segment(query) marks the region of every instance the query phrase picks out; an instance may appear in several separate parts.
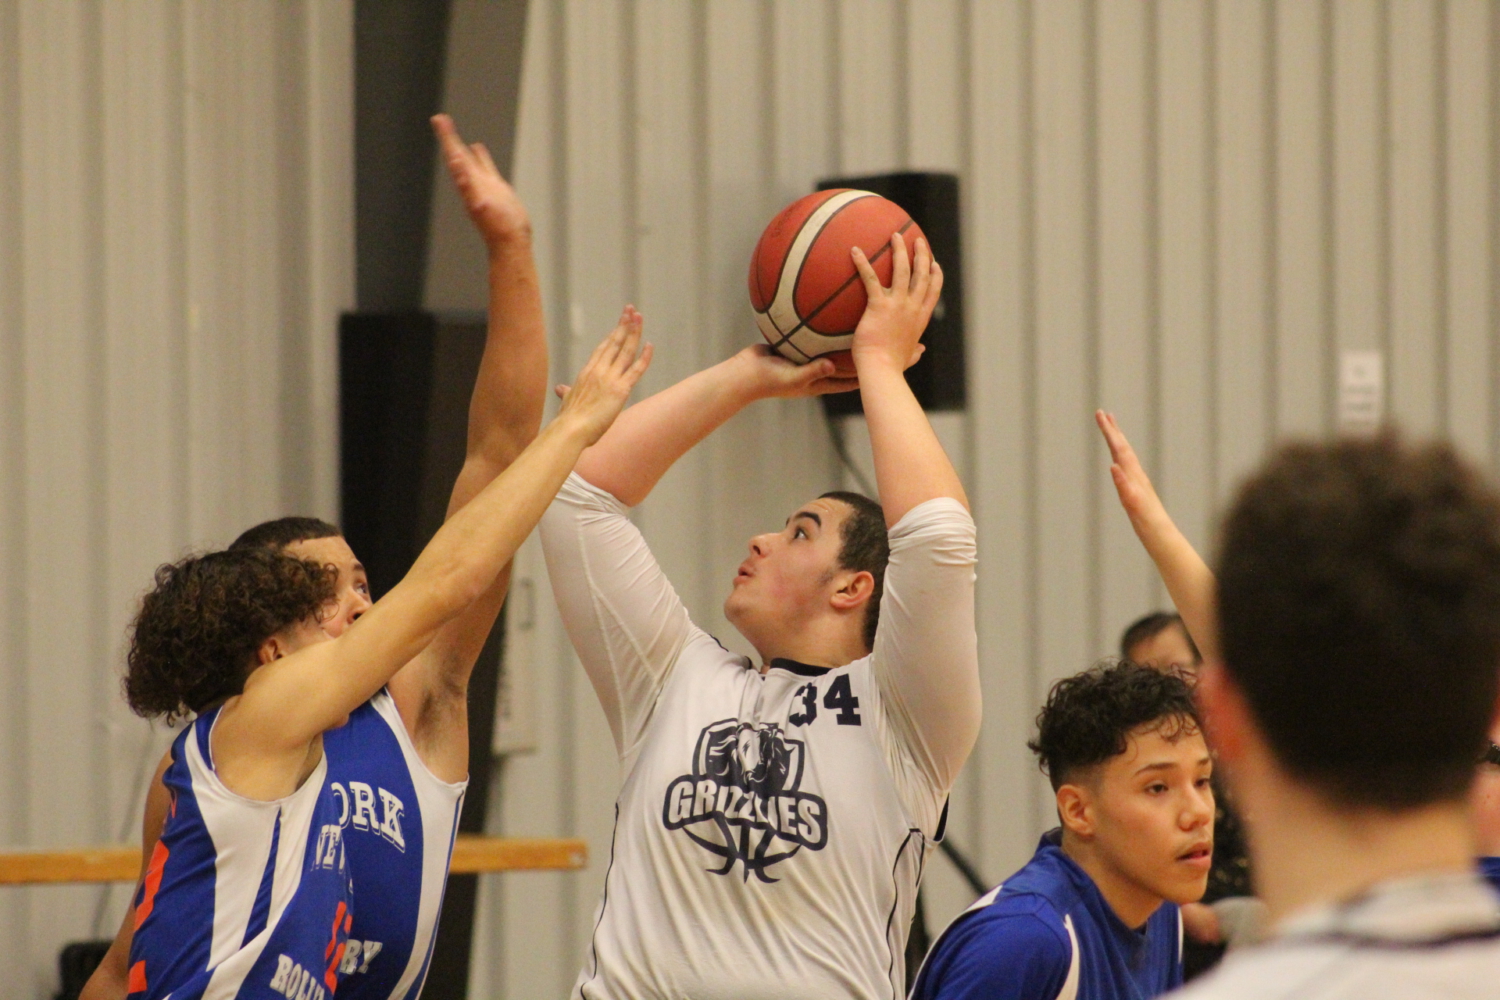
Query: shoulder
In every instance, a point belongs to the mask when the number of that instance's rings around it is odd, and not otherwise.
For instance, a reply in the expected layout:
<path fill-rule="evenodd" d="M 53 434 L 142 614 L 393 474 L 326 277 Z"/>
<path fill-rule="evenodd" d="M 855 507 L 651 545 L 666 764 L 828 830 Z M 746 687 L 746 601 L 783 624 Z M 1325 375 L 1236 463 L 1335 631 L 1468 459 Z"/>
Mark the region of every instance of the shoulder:
<path fill-rule="evenodd" d="M 1065 981 L 1073 959 L 1073 945 L 1061 915 L 1049 900 L 1032 892 L 999 896 L 994 904 L 963 916 L 943 934 L 929 961 L 935 989 L 929 989 L 925 995 L 945 998 L 980 997 L 1054 997 Z"/>
<path fill-rule="evenodd" d="M 969 511 L 955 498 L 939 497 L 917 505 L 907 512 L 888 530 L 892 550 L 925 542 L 932 543 L 941 541 L 972 542 L 975 536 L 975 524 Z"/>

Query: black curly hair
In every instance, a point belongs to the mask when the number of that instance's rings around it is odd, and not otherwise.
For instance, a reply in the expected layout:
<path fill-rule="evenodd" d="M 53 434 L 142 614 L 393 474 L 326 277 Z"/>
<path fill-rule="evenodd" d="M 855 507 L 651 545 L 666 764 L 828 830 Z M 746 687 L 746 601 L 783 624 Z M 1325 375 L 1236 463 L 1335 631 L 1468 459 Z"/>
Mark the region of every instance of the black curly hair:
<path fill-rule="evenodd" d="M 1041 770 L 1048 775 L 1054 791 L 1075 777 L 1078 771 L 1104 762 L 1126 751 L 1130 735 L 1145 726 L 1171 740 L 1198 732 L 1202 727 L 1189 684 L 1178 671 L 1165 672 L 1123 660 L 1104 664 L 1054 683 L 1036 721 L 1038 735 L 1026 744 L 1037 756 Z"/>
<path fill-rule="evenodd" d="M 170 721 L 198 712 L 241 691 L 261 642 L 292 624 L 317 616 L 336 597 L 334 568 L 253 547 L 193 556 L 157 568 L 154 589 L 144 597 L 140 610 L 131 626 L 124 690 L 130 709 L 145 718 L 164 716 Z"/>
<path fill-rule="evenodd" d="M 1242 691 L 1279 764 L 1343 807 L 1403 810 L 1464 796 L 1496 705 L 1500 635 L 1500 496 L 1488 481 L 1444 444 L 1407 445 L 1393 432 L 1378 437 L 1286 445 L 1243 486 L 1224 523 L 1217 573 L 1220 638 L 1226 669 Z"/>

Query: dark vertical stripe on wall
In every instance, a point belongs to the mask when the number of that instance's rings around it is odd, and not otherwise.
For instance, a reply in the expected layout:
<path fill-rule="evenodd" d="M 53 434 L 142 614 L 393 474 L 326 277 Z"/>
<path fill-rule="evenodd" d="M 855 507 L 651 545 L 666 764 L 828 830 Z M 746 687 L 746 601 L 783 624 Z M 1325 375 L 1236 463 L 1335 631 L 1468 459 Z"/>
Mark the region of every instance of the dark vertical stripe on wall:
<path fill-rule="evenodd" d="M 841 35 L 843 30 L 841 10 L 838 0 L 825 0 L 827 25 L 828 23 L 826 68 L 828 78 L 826 94 L 829 103 L 830 161 L 828 168 L 838 174 L 846 170 L 843 131 L 842 92 L 840 65 L 841 59 Z"/>
<path fill-rule="evenodd" d="M 1038 671 L 1038 656 L 1041 645 L 1041 622 L 1037 610 L 1039 606 L 1040 550 L 1035 529 L 1040 513 L 1038 490 L 1037 416 L 1039 395 L 1037 391 L 1037 299 L 1036 234 L 1038 225 L 1036 191 L 1036 123 L 1035 48 L 1037 44 L 1033 0 L 1021 0 L 1018 31 L 1024 43 L 1017 47 L 1023 63 L 1019 75 L 1025 92 L 1020 97 L 1024 143 L 1021 185 L 1024 223 L 1021 238 L 1025 273 L 1021 283 L 1024 299 L 1021 305 L 1023 369 L 1026 373 L 1023 427 L 1025 481 L 1018 485 L 1025 495 L 1024 507 L 1031 530 L 1025 532 L 1024 564 L 1026 575 L 1026 646 L 1019 661 L 1028 665 L 1028 704 L 1035 705 L 1041 703 L 1043 683 Z M 1034 782 L 1027 815 L 1037 816 L 1042 805 L 1039 787 Z"/>
<path fill-rule="evenodd" d="M 1435 162 L 1434 181 L 1436 283 L 1434 320 L 1437 356 L 1435 368 L 1437 383 L 1435 388 L 1438 434 L 1451 435 L 1449 372 L 1450 277 L 1449 273 L 1448 180 L 1449 154 L 1448 127 L 1449 103 L 1447 97 L 1449 81 L 1448 58 L 1448 4 L 1440 1 L 1435 12 L 1434 45 L 1435 67 L 1434 97 L 1435 101 L 1434 115 L 1435 129 L 1433 157 Z"/>
<path fill-rule="evenodd" d="M 1082 49 L 1084 53 L 1083 85 L 1085 177 L 1090 179 L 1084 212 L 1083 268 L 1086 324 L 1084 355 L 1087 359 L 1087 399 L 1096 406 L 1101 397 L 1100 217 L 1099 92 L 1098 0 L 1093 0 L 1084 11 Z M 1084 435 L 1084 448 L 1086 531 L 1086 551 L 1092 554 L 1086 582 L 1087 606 L 1085 612 L 1091 648 L 1107 648 L 1109 642 L 1102 637 L 1108 626 L 1103 621 L 1103 573 L 1100 488 L 1100 473 L 1106 471 L 1095 458 L 1096 442 L 1092 435 Z"/>
<path fill-rule="evenodd" d="M 389 311 L 421 308 L 435 162 L 428 118 L 437 111 L 441 95 L 450 0 L 355 0 L 355 145 L 356 275 L 358 307 L 364 311 Z"/>
<path fill-rule="evenodd" d="M 554 374 L 571 373 L 582 359 L 573 357 L 571 290 L 568 263 L 572 242 L 569 226 L 570 165 L 568 159 L 568 118 L 573 96 L 568 85 L 571 73 L 568 24 L 564 8 L 554 4 L 547 19 L 551 28 L 548 49 L 553 103 L 551 129 L 552 188 L 554 229 L 551 268 L 555 299 L 550 310 L 561 336 L 556 333 L 548 340 L 551 346 L 563 345 L 552 362 Z M 558 772 L 561 778 L 559 817 L 562 836 L 577 836 L 578 822 L 574 775 L 577 767 L 577 721 L 574 709 L 575 689 L 580 682 L 575 669 L 566 669 L 556 672 L 557 715 L 560 725 Z M 561 885 L 562 954 L 580 956 L 584 945 L 578 933 L 579 917 L 583 905 L 575 884 Z M 571 975 L 565 970 L 560 977 L 562 991 L 571 986 Z"/>
<path fill-rule="evenodd" d="M 1335 102 L 1334 19 L 1333 0 L 1322 0 L 1320 7 L 1322 138 L 1319 167 L 1322 174 L 1322 190 L 1320 227 L 1323 239 L 1322 268 L 1322 311 L 1321 324 L 1325 354 L 1324 427 L 1331 430 L 1336 424 L 1338 355 L 1336 323 L 1337 281 L 1336 254 L 1337 227 L 1335 207 L 1336 136 L 1337 118 Z"/>
<path fill-rule="evenodd" d="M 83 487 L 90 492 L 86 513 L 89 552 L 107 553 L 108 504 L 105 425 L 107 381 L 104 337 L 90 336 L 86 359 L 88 370 L 85 382 L 89 396 L 84 412 L 88 436 L 88 477 Z M 95 4 L 83 7 L 82 30 L 84 116 L 90 130 L 83 179 L 90 205 L 104 205 L 104 160 L 100 153 L 103 132 L 103 77 L 102 6 Z M 87 216 L 86 287 L 78 291 L 85 299 L 89 327 L 96 331 L 104 329 L 104 212 L 95 210 Z M 106 589 L 97 583 L 87 588 L 85 602 L 87 645 L 96 663 L 110 663 L 113 651 L 104 636 L 106 613 Z M 108 764 L 108 741 L 103 727 L 93 725 L 88 729 L 93 762 L 91 790 L 96 802 L 109 802 L 112 772 Z M 92 691 L 94 718 L 105 718 L 114 690 L 109 686 L 95 686 Z M 111 825 L 103 810 L 93 810 L 91 835 L 97 843 L 112 836 Z"/>
<path fill-rule="evenodd" d="M 1159 59 L 1159 13 L 1157 0 L 1146 0 L 1145 56 L 1145 126 L 1148 132 L 1145 142 L 1146 157 L 1145 174 L 1145 226 L 1147 263 L 1146 282 L 1146 332 L 1149 353 L 1146 370 L 1147 411 L 1149 415 L 1144 454 L 1152 470 L 1160 470 L 1163 451 L 1164 404 L 1162 397 L 1163 376 L 1162 314 L 1161 207 L 1160 184 L 1161 158 L 1161 93 Z M 1164 589 L 1153 573 L 1154 604 L 1161 602 Z"/>
<path fill-rule="evenodd" d="M 1205 250 L 1205 300 L 1203 314 L 1206 318 L 1204 362 L 1207 424 L 1207 497 L 1209 512 L 1217 509 L 1223 488 L 1219 481 L 1220 457 L 1219 437 L 1221 430 L 1218 334 L 1219 330 L 1219 200 L 1220 196 L 1218 142 L 1218 88 L 1217 0 L 1206 3 L 1203 21 L 1203 135 L 1204 180 L 1206 184 L 1203 243 Z"/>
<path fill-rule="evenodd" d="M 1276 3 L 1267 2 L 1262 9 L 1264 47 L 1262 52 L 1263 96 L 1263 174 L 1265 214 L 1264 281 L 1263 293 L 1265 300 L 1263 335 L 1265 339 L 1265 410 L 1267 425 L 1265 439 L 1269 447 L 1279 435 L 1279 356 L 1277 330 L 1279 314 L 1279 146 L 1278 142 L 1279 102 L 1277 65 L 1278 43 Z"/>
<path fill-rule="evenodd" d="M 310 294 L 307 281 L 311 263 L 305 236 L 308 223 L 309 148 L 305 140 L 309 125 L 308 60 L 307 41 L 301 27 L 304 12 L 294 4 L 270 7 L 276 26 L 275 76 L 276 162 L 282 166 L 275 174 L 278 277 L 281 335 L 279 398 L 283 482 L 279 493 L 283 510 L 311 513 L 313 497 L 307 494 L 308 478 L 296 473 L 313 461 L 312 448 L 314 439 L 311 424 L 312 372 L 308 364 L 314 332 L 308 328 Z"/>
<path fill-rule="evenodd" d="M 7 693 L 0 708 L 7 740 L 0 750 L 13 765 L 5 771 L 8 779 L 2 786 L 7 803 L 27 802 L 29 769 L 24 714 L 29 700 L 25 626 L 28 619 L 25 582 L 25 507 L 24 400 L 22 330 L 22 261 L 25 248 L 18 236 L 21 232 L 20 115 L 12 112 L 20 105 L 20 48 L 17 3 L 0 2 L 0 108 L 0 187 L 0 285 L 0 492 L 0 581 L 0 594 L 7 612 L 0 619 L 0 677 Z M 0 833 L 13 845 L 27 842 L 25 808 L 6 808 L 0 821 Z M 31 893 L 15 893 L 20 908 L 13 928 L 19 931 Z"/>
<path fill-rule="evenodd" d="M 1391 385 L 1394 372 L 1391 337 L 1394 306 L 1393 300 L 1392 265 L 1394 255 L 1392 211 L 1393 193 L 1391 188 L 1392 172 L 1391 87 L 1390 76 L 1392 63 L 1390 33 L 1391 18 L 1388 0 L 1376 0 L 1376 117 L 1379 139 L 1376 158 L 1377 224 L 1376 268 L 1377 285 L 1381 290 L 1378 303 L 1376 342 L 1382 352 L 1385 365 L 1385 414 L 1391 416 L 1394 400 Z"/>
<path fill-rule="evenodd" d="M 1488 325 L 1492 331 L 1500 322 L 1500 128 L 1496 124 L 1496 116 L 1500 109 L 1500 13 L 1492 6 L 1489 11 L 1487 58 L 1487 67 L 1490 95 L 1488 123 L 1489 127 L 1489 233 L 1490 295 Z M 1495 350 L 1492 342 L 1489 377 L 1488 422 L 1490 433 L 1490 460 L 1493 467 L 1500 464 L 1500 390 L 1500 350 Z"/>

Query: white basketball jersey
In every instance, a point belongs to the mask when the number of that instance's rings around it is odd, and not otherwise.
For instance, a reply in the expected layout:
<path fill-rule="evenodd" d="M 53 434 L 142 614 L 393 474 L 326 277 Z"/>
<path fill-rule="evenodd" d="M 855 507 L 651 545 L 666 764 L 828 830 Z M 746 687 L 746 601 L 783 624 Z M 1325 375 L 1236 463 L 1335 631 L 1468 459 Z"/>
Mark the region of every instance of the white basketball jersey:
<path fill-rule="evenodd" d="M 776 659 L 764 673 L 694 626 L 617 500 L 573 476 L 542 523 L 549 572 L 563 616 L 616 735 L 624 774 L 605 884 L 588 953 L 573 994 L 584 999 L 898 998 L 904 995 L 904 949 L 925 856 L 939 836 L 948 789 L 972 746 L 978 725 L 978 683 L 973 621 L 973 523 L 955 500 L 920 505 L 890 531 L 892 552 L 874 653 L 838 668 L 822 668 Z"/>
<path fill-rule="evenodd" d="M 1390 881 L 1346 904 L 1316 908 L 1289 920 L 1267 943 L 1231 953 L 1219 967 L 1178 994 L 1185 1000 L 1455 1000 L 1476 1000 L 1500 996 L 1500 901 L 1489 884 L 1475 874 L 1455 873 Z"/>
<path fill-rule="evenodd" d="M 900 997 L 904 992 L 904 947 L 929 841 L 900 802 L 881 736 L 879 693 L 872 683 L 867 659 L 831 671 L 779 660 L 764 675 L 701 632 L 692 639 L 664 691 L 638 757 L 622 789 L 605 889 L 587 963 L 575 987 L 581 997 L 692 997 L 698 1000 L 786 997 Z"/>

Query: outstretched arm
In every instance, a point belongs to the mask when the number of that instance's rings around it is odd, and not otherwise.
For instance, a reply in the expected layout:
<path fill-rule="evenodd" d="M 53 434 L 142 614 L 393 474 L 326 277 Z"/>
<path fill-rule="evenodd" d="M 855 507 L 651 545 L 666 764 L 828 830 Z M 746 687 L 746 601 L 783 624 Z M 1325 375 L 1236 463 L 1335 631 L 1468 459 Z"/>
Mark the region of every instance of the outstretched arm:
<path fill-rule="evenodd" d="M 447 114 L 431 119 L 448 169 L 469 216 L 486 244 L 489 262 L 488 326 L 485 346 L 470 403 L 465 462 L 453 488 L 447 512 L 449 517 L 464 507 L 536 437 L 542 417 L 548 381 L 546 331 L 527 212 L 511 186 L 503 179 L 483 143 L 464 144 Z M 507 564 L 488 589 L 466 611 L 443 628 L 431 644 L 390 680 L 391 693 L 423 762 L 442 778 L 460 780 L 468 771 L 467 686 L 472 669 L 498 615 L 508 589 L 511 569 Z"/>
<path fill-rule="evenodd" d="M 643 501 L 661 478 L 681 456 L 748 404 L 762 398 L 805 396 L 849 390 L 856 386 L 856 380 L 834 377 L 834 363 L 824 358 L 799 366 L 776 355 L 763 345 L 755 345 L 628 408 L 599 442 L 585 452 L 576 469 L 581 477 L 631 507 Z M 639 314 L 628 305 L 625 316 L 639 319 Z"/>
<path fill-rule="evenodd" d="M 868 423 L 881 502 L 890 531 L 890 554 L 871 664 L 882 694 L 885 714 L 921 773 L 926 793 L 907 800 L 923 830 L 936 836 L 942 802 L 972 749 L 982 720 L 974 610 L 976 543 L 963 486 L 904 377 L 904 369 L 920 352 L 919 340 L 940 294 L 943 276 L 924 239 L 917 242 L 914 269 L 899 234 L 892 239 L 893 286 L 884 288 L 858 248 L 853 253 L 869 302 L 857 328 L 852 349 Z"/>
<path fill-rule="evenodd" d="M 1138 537 L 1153 561 L 1187 629 L 1205 660 L 1218 660 L 1218 646 L 1215 601 L 1216 583 L 1212 571 L 1171 519 L 1128 440 L 1119 427 L 1113 415 L 1101 410 L 1096 412 L 1096 420 L 1112 455 L 1111 475 L 1122 505 Z"/>
<path fill-rule="evenodd" d="M 947 496 L 969 506 L 961 482 L 903 374 L 921 351 L 918 343 L 941 293 L 944 278 L 924 239 L 917 242 L 914 268 L 908 257 L 904 240 L 898 233 L 892 237 L 893 286 L 884 288 L 860 248 L 853 248 L 852 255 L 867 292 L 868 304 L 855 333 L 852 350 L 870 435 L 878 488 L 888 527 L 897 523 L 909 510 L 929 500 Z"/>
<path fill-rule="evenodd" d="M 226 703 L 215 725 L 216 770 L 237 792 L 257 798 L 273 798 L 291 791 L 285 783 L 302 769 L 314 741 L 387 683 L 395 672 L 434 639 L 436 632 L 485 593 L 536 524 L 581 454 L 610 425 L 649 362 L 650 345 L 637 357 L 641 326 L 622 323 L 595 351 L 557 417 L 513 463 L 439 529 L 403 580 L 335 640 L 312 643 L 251 673 L 242 694 Z"/>

